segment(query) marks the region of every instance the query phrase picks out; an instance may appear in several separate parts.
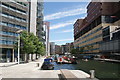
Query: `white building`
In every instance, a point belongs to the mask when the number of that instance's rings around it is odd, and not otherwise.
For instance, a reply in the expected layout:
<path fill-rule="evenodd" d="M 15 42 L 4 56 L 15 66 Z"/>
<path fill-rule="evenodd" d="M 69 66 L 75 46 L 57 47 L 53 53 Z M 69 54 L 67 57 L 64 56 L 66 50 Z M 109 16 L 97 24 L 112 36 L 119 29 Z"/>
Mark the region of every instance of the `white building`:
<path fill-rule="evenodd" d="M 45 33 L 46 33 L 44 39 L 45 37 L 46 42 L 45 40 L 46 50 L 46 56 L 50 56 L 50 50 L 49 37 L 49 31 L 50 23 L 48 22 L 44 22 L 44 26 L 43 26 Z"/>

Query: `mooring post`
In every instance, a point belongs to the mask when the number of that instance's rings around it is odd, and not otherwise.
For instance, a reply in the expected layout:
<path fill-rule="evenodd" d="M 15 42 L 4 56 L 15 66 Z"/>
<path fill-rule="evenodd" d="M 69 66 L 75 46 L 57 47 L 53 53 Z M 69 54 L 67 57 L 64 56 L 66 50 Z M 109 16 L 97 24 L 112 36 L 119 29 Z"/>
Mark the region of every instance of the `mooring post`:
<path fill-rule="evenodd" d="M 90 70 L 90 74 L 91 72 L 90 77 L 91 78 L 95 78 L 95 70 Z"/>

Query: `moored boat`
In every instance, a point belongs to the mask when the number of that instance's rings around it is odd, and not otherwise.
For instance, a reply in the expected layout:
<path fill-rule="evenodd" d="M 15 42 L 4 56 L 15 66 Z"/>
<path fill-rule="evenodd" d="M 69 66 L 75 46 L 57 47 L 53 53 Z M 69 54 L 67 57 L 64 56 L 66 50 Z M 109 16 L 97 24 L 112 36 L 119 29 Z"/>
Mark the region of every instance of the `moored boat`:
<path fill-rule="evenodd" d="M 53 65 L 52 59 L 48 58 L 49 59 L 44 59 L 44 62 L 41 68 L 43 70 L 53 70 L 54 68 L 54 63 Z"/>
<path fill-rule="evenodd" d="M 69 57 L 64 56 L 62 57 L 58 57 L 57 62 L 58 64 L 62 63 L 60 64 L 77 64 L 77 63 L 76 59 Z"/>

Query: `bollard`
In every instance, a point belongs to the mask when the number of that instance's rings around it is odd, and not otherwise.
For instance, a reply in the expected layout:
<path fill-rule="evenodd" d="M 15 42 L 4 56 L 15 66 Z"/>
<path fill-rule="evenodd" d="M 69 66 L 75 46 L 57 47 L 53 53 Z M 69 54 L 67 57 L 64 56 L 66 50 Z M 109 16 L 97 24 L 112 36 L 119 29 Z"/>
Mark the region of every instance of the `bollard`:
<path fill-rule="evenodd" d="M 90 74 L 91 72 L 90 76 L 91 80 L 93 78 L 95 78 L 95 70 L 90 70 Z"/>
<path fill-rule="evenodd" d="M 37 67 L 39 67 L 39 63 L 37 63 Z"/>

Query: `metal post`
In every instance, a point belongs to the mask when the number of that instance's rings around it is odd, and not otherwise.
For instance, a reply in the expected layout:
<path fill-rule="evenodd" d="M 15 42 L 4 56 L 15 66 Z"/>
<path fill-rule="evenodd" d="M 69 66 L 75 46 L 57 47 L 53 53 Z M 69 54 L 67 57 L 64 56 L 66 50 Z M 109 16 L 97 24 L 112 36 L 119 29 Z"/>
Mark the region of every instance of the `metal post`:
<path fill-rule="evenodd" d="M 15 58 L 14 55 L 15 57 L 14 52 L 14 48 L 13 50 L 12 61 L 13 62 L 15 62 Z"/>
<path fill-rule="evenodd" d="M 18 65 L 20 62 L 20 36 L 18 36 Z"/>
<path fill-rule="evenodd" d="M 18 36 L 18 65 L 20 62 L 20 33 Z M 19 33 L 23 31 L 24 30 L 19 30 L 15 33 Z"/>

